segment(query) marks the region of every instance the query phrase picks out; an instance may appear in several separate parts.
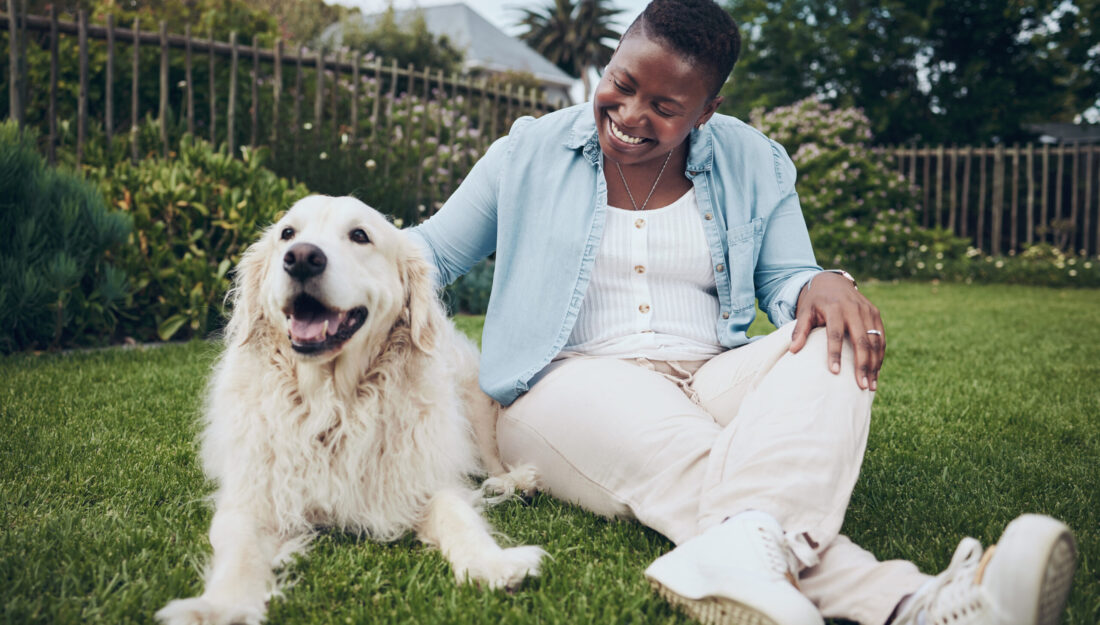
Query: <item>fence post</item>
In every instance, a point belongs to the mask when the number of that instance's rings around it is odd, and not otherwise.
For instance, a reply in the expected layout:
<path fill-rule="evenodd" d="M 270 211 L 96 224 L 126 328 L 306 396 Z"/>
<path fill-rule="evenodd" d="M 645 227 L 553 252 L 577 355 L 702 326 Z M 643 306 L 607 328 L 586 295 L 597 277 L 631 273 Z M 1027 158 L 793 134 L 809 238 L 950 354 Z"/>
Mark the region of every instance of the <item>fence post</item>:
<path fill-rule="evenodd" d="M 991 245 L 994 255 L 1000 255 L 1002 251 L 1002 238 L 1004 203 L 1004 159 L 1005 151 L 1003 143 L 999 143 L 995 148 L 994 159 L 992 215 L 992 238 Z"/>
<path fill-rule="evenodd" d="M 159 107 L 158 115 L 159 119 L 159 127 L 162 155 L 166 157 L 168 152 L 167 120 L 168 112 L 168 77 L 169 69 L 167 35 L 167 24 L 165 20 L 160 20 L 159 25 L 160 53 Z"/>
<path fill-rule="evenodd" d="M 271 153 L 273 157 L 277 154 L 279 137 L 280 111 L 280 104 L 282 93 L 282 86 L 283 77 L 282 70 L 284 46 L 284 41 L 280 38 L 276 43 L 274 54 L 273 100 L 272 115 L 271 142 Z"/>
<path fill-rule="evenodd" d="M 57 98 L 59 71 L 59 49 L 58 18 L 56 5 L 50 5 L 50 86 L 48 112 L 49 121 L 48 162 L 53 166 L 56 162 L 57 126 Z M 108 125 L 108 145 L 110 136 L 110 130 Z M 110 65 L 107 72 L 110 77 Z M 110 111 L 110 105 L 108 99 L 108 111 Z M 109 31 L 109 35 L 114 34 Z"/>
<path fill-rule="evenodd" d="M 251 123 L 250 134 L 250 148 L 255 149 L 257 145 L 259 126 L 259 83 L 260 71 L 259 48 L 256 35 L 253 35 L 251 43 L 252 49 L 252 78 L 250 94 Z"/>
<path fill-rule="evenodd" d="M 1040 241 L 1045 241 L 1050 233 L 1048 217 L 1049 183 L 1049 167 L 1050 145 L 1044 142 L 1042 150 L 1042 177 L 1040 215 Z"/>
<path fill-rule="evenodd" d="M 969 221 L 969 200 L 972 150 L 971 146 L 965 146 L 963 154 L 964 163 L 963 168 L 963 177 L 961 198 L 960 221 L 960 236 L 964 237 L 968 237 Z"/>
<path fill-rule="evenodd" d="M 139 157 L 139 126 L 140 122 L 139 113 L 139 98 L 140 52 L 140 19 L 136 16 L 133 23 L 132 70 L 131 93 L 131 125 L 130 129 L 131 159 L 136 164 Z"/>
<path fill-rule="evenodd" d="M 86 10 L 79 10 L 78 15 L 79 81 L 79 87 L 77 121 L 77 134 L 76 161 L 78 166 L 82 163 L 85 137 L 87 126 L 88 82 L 88 68 L 87 14 Z"/>
<path fill-rule="evenodd" d="M 185 25 L 185 67 L 186 101 L 187 131 L 189 135 L 194 135 L 194 96 L 193 73 L 193 56 L 191 27 L 190 23 Z"/>
<path fill-rule="evenodd" d="M 1014 253 L 1019 251 L 1019 219 L 1018 215 L 1019 211 L 1019 163 L 1020 149 L 1018 144 L 1014 144 L 1012 148 L 1012 183 L 1011 206 L 1011 215 L 1010 236 L 1011 240 L 1010 251 Z"/>
<path fill-rule="evenodd" d="M 217 148 L 216 135 L 216 105 L 215 54 L 213 31 L 211 27 L 208 31 L 208 55 L 209 77 L 209 91 L 208 95 L 209 105 L 210 131 L 210 143 L 215 149 Z"/>
<path fill-rule="evenodd" d="M 978 148 L 979 160 L 979 190 L 978 211 L 976 236 L 979 243 L 979 249 L 985 249 L 982 244 L 985 237 L 985 208 L 987 192 L 987 164 L 988 150 L 985 148 Z"/>
<path fill-rule="evenodd" d="M 237 79 L 239 60 L 238 36 L 236 31 L 231 31 L 230 36 L 231 58 L 229 81 L 229 94 L 227 114 L 227 140 L 228 150 L 231 157 L 235 155 L 235 120 L 237 93 Z"/>
<path fill-rule="evenodd" d="M 110 148 L 113 136 L 114 101 L 113 94 L 115 55 L 115 20 L 113 14 L 107 14 L 106 19 L 107 62 L 105 73 L 105 117 L 104 124 L 107 147 L 107 154 L 111 153 Z M 56 13 L 51 11 L 52 28 L 56 30 Z"/>
<path fill-rule="evenodd" d="M 1091 229 L 1092 198 L 1093 180 L 1094 173 L 1093 164 L 1093 155 L 1096 150 L 1095 146 L 1090 145 L 1086 147 L 1085 169 L 1084 181 L 1085 179 L 1085 190 L 1083 210 L 1084 216 L 1082 229 L 1081 246 L 1081 251 L 1088 255 L 1089 250 L 1090 240 L 1089 234 Z"/>
<path fill-rule="evenodd" d="M 937 147 L 935 155 L 936 161 L 936 182 L 935 201 L 936 209 L 934 226 L 944 227 L 943 213 L 944 175 L 945 157 L 944 147 L 942 144 Z"/>
<path fill-rule="evenodd" d="M 1035 217 L 1034 208 L 1034 144 L 1028 142 L 1026 150 L 1026 157 L 1025 162 L 1027 183 L 1026 216 L 1027 225 L 1025 234 L 1027 243 L 1030 244 L 1034 242 L 1034 221 Z"/>
<path fill-rule="evenodd" d="M 315 61 L 315 69 L 316 79 L 314 105 L 314 118 L 313 122 L 314 126 L 312 135 L 313 143 L 313 148 L 317 150 L 317 140 L 320 135 L 323 116 L 324 91 L 325 87 L 324 72 L 324 47 L 318 49 Z"/>
<path fill-rule="evenodd" d="M 20 35 L 18 25 L 18 15 L 16 8 L 15 0 L 7 0 L 9 37 L 9 118 L 15 120 L 20 127 L 24 124 L 22 105 L 20 97 L 20 87 L 22 80 L 20 74 L 18 43 Z"/>
<path fill-rule="evenodd" d="M 1070 219 L 1073 230 L 1069 236 L 1069 240 L 1068 251 L 1075 252 L 1079 249 L 1076 243 L 1077 236 L 1078 212 L 1079 179 L 1080 149 L 1081 143 L 1075 144 L 1072 156 L 1071 181 L 1071 188 Z"/>

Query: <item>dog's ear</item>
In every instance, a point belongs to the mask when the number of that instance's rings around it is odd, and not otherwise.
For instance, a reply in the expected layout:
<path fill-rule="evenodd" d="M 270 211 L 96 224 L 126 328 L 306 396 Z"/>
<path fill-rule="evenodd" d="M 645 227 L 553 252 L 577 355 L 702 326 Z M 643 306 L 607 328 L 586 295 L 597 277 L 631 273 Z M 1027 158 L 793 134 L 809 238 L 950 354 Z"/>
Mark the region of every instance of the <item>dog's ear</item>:
<path fill-rule="evenodd" d="M 226 328 L 227 344 L 241 346 L 254 339 L 265 328 L 269 326 L 260 298 L 261 286 L 265 278 L 271 245 L 271 227 L 260 238 L 246 249 L 234 272 L 234 285 L 225 298 L 231 306 L 231 316 Z"/>
<path fill-rule="evenodd" d="M 413 243 L 406 241 L 406 249 L 400 261 L 406 297 L 404 314 L 409 326 L 412 343 L 423 352 L 432 352 L 440 325 L 444 316 L 441 304 L 436 294 L 430 266 Z"/>

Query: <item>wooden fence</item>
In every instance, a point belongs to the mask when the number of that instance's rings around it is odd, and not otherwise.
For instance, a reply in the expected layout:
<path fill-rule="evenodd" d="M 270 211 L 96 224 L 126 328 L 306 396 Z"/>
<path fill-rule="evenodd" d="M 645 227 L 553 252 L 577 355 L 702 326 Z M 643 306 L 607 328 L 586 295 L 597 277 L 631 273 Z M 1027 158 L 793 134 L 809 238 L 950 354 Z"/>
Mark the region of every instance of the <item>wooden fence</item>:
<path fill-rule="evenodd" d="M 941 226 L 973 241 L 975 246 L 988 253 L 999 254 L 1020 251 L 1025 244 L 1044 242 L 1053 244 L 1064 250 L 1088 254 L 1100 254 L 1100 217 L 1097 213 L 1100 193 L 1100 145 L 1075 145 L 1028 144 L 1024 145 L 980 147 L 896 147 L 878 148 L 886 157 L 891 157 L 898 171 L 920 188 L 922 225 Z"/>
<path fill-rule="evenodd" d="M 49 160 L 54 161 L 59 140 L 70 135 L 58 131 L 59 51 L 65 38 L 75 36 L 79 68 L 79 84 L 75 114 L 75 153 L 78 164 L 84 156 L 89 130 L 90 105 L 102 114 L 93 121 L 109 141 L 116 135 L 129 131 L 132 159 L 138 159 L 138 130 L 143 115 L 155 114 L 164 153 L 183 130 L 228 145 L 232 154 L 239 145 L 281 147 L 298 152 L 302 145 L 338 145 L 365 139 L 392 141 L 390 121 L 397 113 L 407 113 L 429 100 L 445 101 L 465 117 L 481 151 L 519 115 L 544 113 L 554 109 L 541 90 L 494 84 L 487 79 L 416 68 L 352 53 L 297 48 L 288 54 L 282 41 L 270 49 L 241 44 L 234 32 L 227 43 L 193 36 L 189 24 L 183 34 L 170 34 L 163 20 L 156 32 L 143 31 L 137 19 L 130 28 L 118 28 L 110 15 L 103 24 L 91 24 L 82 10 L 74 21 L 60 20 L 55 8 L 47 16 L 19 16 L 15 11 L 16 0 L 7 0 L 7 13 L 0 13 L 0 31 L 8 33 L 8 116 L 24 123 L 27 117 L 27 102 L 37 89 L 48 91 L 42 131 Z M 28 84 L 28 33 L 34 33 L 32 45 L 49 52 L 49 79 L 43 84 Z M 142 51 L 159 51 L 156 110 L 142 110 L 140 95 L 154 70 L 142 66 Z M 121 109 L 117 94 L 128 89 L 116 75 L 129 68 L 129 116 Z M 99 86 L 90 84 L 89 58 L 105 58 L 105 65 L 90 68 L 104 81 Z M 436 120 L 423 119 L 422 126 L 443 126 L 442 108 L 435 107 Z M 202 69 L 209 77 L 208 86 L 196 84 L 195 75 Z M 302 109 L 311 94 L 313 111 L 308 119 Z M 228 83 L 219 94 L 219 83 L 228 69 Z M 97 56 L 89 52 L 93 41 L 99 47 Z M 379 167 L 389 171 L 384 152 Z M 198 98 L 205 99 L 206 107 L 195 106 Z M 101 98 L 90 97 L 94 85 Z M 178 54 L 183 53 L 182 77 Z M 241 80 L 242 64 L 248 76 Z"/>

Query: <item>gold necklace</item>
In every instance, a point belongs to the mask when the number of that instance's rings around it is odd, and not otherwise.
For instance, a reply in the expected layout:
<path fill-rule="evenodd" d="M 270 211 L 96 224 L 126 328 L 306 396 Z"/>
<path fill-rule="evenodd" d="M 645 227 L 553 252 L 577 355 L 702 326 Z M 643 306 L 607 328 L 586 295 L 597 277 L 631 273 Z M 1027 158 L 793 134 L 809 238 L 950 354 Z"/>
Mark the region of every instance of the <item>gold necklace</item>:
<path fill-rule="evenodd" d="M 620 163 L 616 159 L 615 163 L 634 210 L 637 211 L 645 209 L 661 178 L 674 150 L 671 150 L 668 154 L 652 186 L 641 207 L 639 208 L 631 192 L 622 170 Z"/>

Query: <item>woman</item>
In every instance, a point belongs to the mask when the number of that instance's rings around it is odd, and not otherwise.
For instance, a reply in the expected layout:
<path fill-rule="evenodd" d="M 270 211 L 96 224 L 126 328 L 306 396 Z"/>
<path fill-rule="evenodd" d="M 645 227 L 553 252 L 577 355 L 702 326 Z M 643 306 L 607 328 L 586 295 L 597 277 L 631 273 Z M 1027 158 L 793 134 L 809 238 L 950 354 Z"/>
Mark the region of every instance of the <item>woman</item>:
<path fill-rule="evenodd" d="M 414 231 L 436 264 L 440 283 L 448 283 L 493 251 L 497 257 L 493 290 L 483 336 L 482 387 L 506 407 L 497 430 L 504 459 L 535 463 L 545 490 L 601 514 L 632 517 L 669 537 L 678 546 L 648 567 L 646 577 L 663 597 L 698 619 L 712 623 L 822 623 L 822 615 L 870 623 L 1056 623 L 1075 568 L 1073 538 L 1066 526 L 1045 516 L 1027 515 L 1011 523 L 995 553 L 964 539 L 949 569 L 934 579 L 902 561 L 881 562 L 838 533 L 864 453 L 871 405 L 886 344 L 880 314 L 843 271 L 826 272 L 816 265 L 794 185 L 796 172 L 784 149 L 738 120 L 715 113 L 740 46 L 737 26 L 712 0 L 654 0 L 625 33 L 590 104 L 515 122 L 508 136 L 496 141 L 439 213 Z M 756 341 L 745 336 L 757 301 L 779 330 Z"/>

